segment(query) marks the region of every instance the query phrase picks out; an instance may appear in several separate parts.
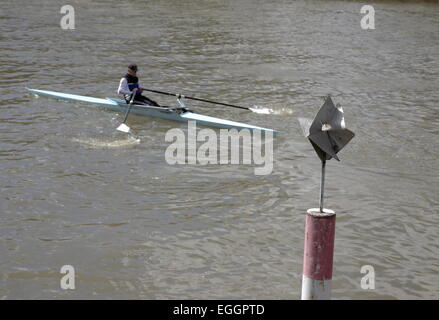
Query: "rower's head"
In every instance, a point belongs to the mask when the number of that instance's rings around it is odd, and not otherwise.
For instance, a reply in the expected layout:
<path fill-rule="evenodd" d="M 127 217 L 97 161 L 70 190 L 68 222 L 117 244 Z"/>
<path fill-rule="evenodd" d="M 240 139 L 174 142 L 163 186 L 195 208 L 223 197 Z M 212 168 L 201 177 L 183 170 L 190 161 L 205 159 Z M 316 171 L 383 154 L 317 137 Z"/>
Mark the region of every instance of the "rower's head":
<path fill-rule="evenodd" d="M 130 64 L 128 67 L 128 73 L 132 75 L 136 75 L 138 69 L 136 64 Z"/>

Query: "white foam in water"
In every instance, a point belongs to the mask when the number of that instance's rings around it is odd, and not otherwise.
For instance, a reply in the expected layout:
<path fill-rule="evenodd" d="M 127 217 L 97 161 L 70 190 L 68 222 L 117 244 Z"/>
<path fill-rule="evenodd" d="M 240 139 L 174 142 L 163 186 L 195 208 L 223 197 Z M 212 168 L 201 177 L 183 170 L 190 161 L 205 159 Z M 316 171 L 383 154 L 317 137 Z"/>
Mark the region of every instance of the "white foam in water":
<path fill-rule="evenodd" d="M 273 114 L 278 115 L 292 115 L 294 112 L 293 108 L 289 107 L 279 107 L 275 109 L 274 108 Z"/>
<path fill-rule="evenodd" d="M 79 139 L 75 138 L 71 140 L 74 142 L 76 142 L 89 147 L 98 149 L 105 148 L 118 148 L 136 145 L 140 143 L 140 139 L 137 139 L 130 136 L 129 138 L 122 140 L 104 140 L 91 138 L 87 139 Z"/>
<path fill-rule="evenodd" d="M 265 107 L 259 106 L 254 106 L 250 108 L 251 111 L 256 113 L 263 114 L 270 114 L 274 113 L 273 109 Z"/>
<path fill-rule="evenodd" d="M 259 106 L 254 105 L 256 106 L 251 107 L 250 110 L 256 113 L 263 114 L 285 115 L 293 114 L 293 110 L 292 108 L 282 107 L 271 108 Z"/>

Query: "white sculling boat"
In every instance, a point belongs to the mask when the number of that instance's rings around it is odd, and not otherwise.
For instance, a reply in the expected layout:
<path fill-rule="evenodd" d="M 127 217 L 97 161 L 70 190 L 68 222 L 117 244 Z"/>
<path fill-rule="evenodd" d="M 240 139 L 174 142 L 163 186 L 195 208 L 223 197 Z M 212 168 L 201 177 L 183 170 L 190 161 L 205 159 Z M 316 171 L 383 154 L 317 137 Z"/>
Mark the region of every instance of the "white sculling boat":
<path fill-rule="evenodd" d="M 271 132 L 275 135 L 277 132 L 276 130 L 255 126 L 248 124 L 232 121 L 214 117 L 198 114 L 184 108 L 157 107 L 132 104 L 131 112 L 136 114 L 166 119 L 170 120 L 187 122 L 190 121 L 195 121 L 200 125 L 229 129 L 233 128 L 240 129 L 258 130 L 264 132 Z M 104 108 L 116 111 L 125 112 L 129 106 L 124 100 L 108 98 L 97 98 L 85 96 L 64 93 L 51 91 L 31 89 L 27 88 L 27 90 L 37 95 L 63 100 L 72 101 L 89 104 L 97 105 Z M 177 101 L 184 106 L 180 100 Z"/>

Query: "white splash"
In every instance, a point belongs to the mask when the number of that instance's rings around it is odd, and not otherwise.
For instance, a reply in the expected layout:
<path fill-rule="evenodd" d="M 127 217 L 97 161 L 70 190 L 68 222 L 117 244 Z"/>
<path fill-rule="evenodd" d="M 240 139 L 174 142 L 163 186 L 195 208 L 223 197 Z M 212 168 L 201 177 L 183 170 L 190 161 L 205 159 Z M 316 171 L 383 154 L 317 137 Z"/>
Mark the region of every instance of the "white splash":
<path fill-rule="evenodd" d="M 259 106 L 254 106 L 249 108 L 251 111 L 260 114 L 270 114 L 274 113 L 273 109 L 265 107 Z"/>
<path fill-rule="evenodd" d="M 86 139 L 80 139 L 76 138 L 72 139 L 72 141 L 88 147 L 97 149 L 110 148 L 118 148 L 136 145 L 140 143 L 140 139 L 137 139 L 130 136 L 129 138 L 121 140 L 106 140 L 90 138 Z"/>

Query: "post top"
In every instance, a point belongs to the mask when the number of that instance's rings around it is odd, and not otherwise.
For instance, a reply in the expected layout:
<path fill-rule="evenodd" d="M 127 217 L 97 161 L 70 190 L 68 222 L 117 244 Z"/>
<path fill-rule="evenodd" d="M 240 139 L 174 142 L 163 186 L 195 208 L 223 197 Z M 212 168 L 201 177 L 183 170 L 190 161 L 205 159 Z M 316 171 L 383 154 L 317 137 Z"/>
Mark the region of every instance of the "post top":
<path fill-rule="evenodd" d="M 335 211 L 334 211 L 330 209 L 323 208 L 323 212 L 320 211 L 320 208 L 310 208 L 312 209 L 308 209 L 307 212 L 309 214 L 316 217 L 322 217 L 335 215 Z"/>

